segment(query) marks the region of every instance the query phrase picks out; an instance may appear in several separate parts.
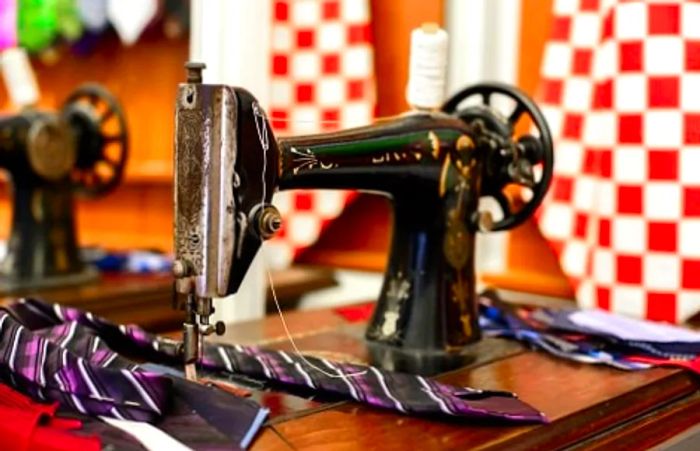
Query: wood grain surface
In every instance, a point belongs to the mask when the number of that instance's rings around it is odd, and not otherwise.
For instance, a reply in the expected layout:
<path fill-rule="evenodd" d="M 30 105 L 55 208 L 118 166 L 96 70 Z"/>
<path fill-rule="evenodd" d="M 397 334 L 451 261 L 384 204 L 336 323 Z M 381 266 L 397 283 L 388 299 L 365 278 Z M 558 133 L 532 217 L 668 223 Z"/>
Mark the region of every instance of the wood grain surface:
<path fill-rule="evenodd" d="M 524 349 L 517 344 L 499 339 L 488 339 L 479 344 L 481 354 L 488 354 L 488 349 L 504 347 L 490 357 L 438 378 L 450 384 L 512 391 L 548 416 L 551 424 L 518 426 L 458 420 L 451 421 L 411 417 L 360 405 L 352 402 L 328 403 L 309 402 L 306 406 L 292 395 L 268 392 L 260 401 L 274 408 L 271 420 L 251 449 L 389 449 L 551 449 L 586 444 L 602 448 L 609 444 L 621 447 L 652 446 L 677 434 L 700 422 L 700 414 L 689 413 L 699 405 L 700 381 L 684 371 L 668 369 L 627 372 L 605 367 L 579 364 L 554 358 L 542 353 Z M 362 339 L 363 323 L 348 324 L 329 309 L 313 312 L 298 312 L 286 316 L 296 345 L 305 352 L 339 360 L 367 361 L 368 355 Z M 248 323 L 244 329 L 227 336 L 244 342 L 250 333 L 263 338 L 267 347 L 291 350 L 291 345 L 286 337 L 271 338 L 278 318 L 270 317 L 256 323 Z M 278 408 L 296 403 L 293 408 Z"/>
<path fill-rule="evenodd" d="M 439 449 L 463 447 L 467 445 L 471 448 L 546 449 L 568 446 L 622 424 L 640 415 L 657 409 L 670 401 L 688 396 L 698 389 L 698 384 L 683 372 L 671 370 L 655 370 L 633 373 L 573 364 L 555 360 L 539 353 L 529 352 L 512 356 L 474 368 L 457 372 L 440 379 L 453 384 L 514 391 L 521 398 L 544 412 L 552 422 L 547 425 L 525 426 L 500 425 L 465 421 L 446 421 L 409 417 L 366 407 L 353 403 L 344 403 L 335 407 L 275 424 L 274 429 L 294 448 L 311 449 L 329 446 L 340 449 Z M 264 449 L 265 435 L 276 432 L 264 431 L 259 449 Z M 630 444 L 637 437 L 629 437 Z"/>
<path fill-rule="evenodd" d="M 481 341 L 471 350 L 479 357 L 468 366 L 437 377 L 442 381 L 456 385 L 511 391 L 547 415 L 551 422 L 546 425 L 520 425 L 411 417 L 358 404 L 271 391 L 255 391 L 254 398 L 271 410 L 270 419 L 251 449 L 456 449 L 465 447 L 487 449 L 549 449 L 572 446 L 601 449 L 649 447 L 674 437 L 700 422 L 700 381 L 684 371 L 667 369 L 627 372 L 604 367 L 572 363 L 524 348 L 517 343 L 501 339 L 490 338 Z M 102 285 L 56 290 L 42 297 L 87 309 L 120 322 L 145 322 L 151 317 L 157 329 L 157 320 L 169 311 L 169 276 L 123 276 L 103 280 Z M 363 339 L 365 323 L 347 321 L 332 309 L 307 311 L 291 311 L 284 316 L 295 345 L 304 352 L 336 360 L 367 362 L 372 360 Z M 230 325 L 222 341 L 245 344 L 259 343 L 269 347 L 291 351 L 293 347 L 278 316 L 269 316 L 261 320 Z M 172 337 L 180 337 L 177 317 L 170 324 Z M 106 280 L 111 281 L 111 288 L 105 289 Z"/>

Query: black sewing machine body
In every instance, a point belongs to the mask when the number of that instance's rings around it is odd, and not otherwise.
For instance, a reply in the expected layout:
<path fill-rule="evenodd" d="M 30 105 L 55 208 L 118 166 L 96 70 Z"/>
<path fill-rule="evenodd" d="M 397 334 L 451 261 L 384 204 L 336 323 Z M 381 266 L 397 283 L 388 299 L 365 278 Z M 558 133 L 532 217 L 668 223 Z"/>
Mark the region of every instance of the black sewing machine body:
<path fill-rule="evenodd" d="M 513 122 L 484 105 L 448 112 L 412 112 L 367 126 L 333 133 L 275 139 L 263 112 L 252 95 L 243 89 L 194 82 L 180 85 L 176 119 L 176 291 L 202 298 L 235 293 L 262 241 L 278 230 L 281 219 L 271 203 L 274 191 L 301 188 L 362 190 L 386 195 L 391 199 L 394 211 L 394 227 L 390 256 L 381 293 L 366 336 L 375 363 L 388 368 L 434 374 L 468 358 L 468 345 L 480 339 L 474 269 L 474 241 L 477 230 L 503 230 L 524 221 L 536 206 L 531 203 L 513 215 L 500 191 L 509 183 L 521 183 L 532 187 L 534 204 L 540 202 L 551 176 L 551 142 L 543 120 L 530 100 L 516 92 L 515 121 L 524 112 L 534 115 L 539 128 L 545 127 L 540 140 L 530 136 L 514 141 Z M 505 218 L 494 224 L 490 215 L 478 210 L 480 197 L 494 195 L 505 210 Z M 487 86 L 476 94 L 489 97 L 495 92 L 509 94 L 513 91 L 500 85 Z M 536 181 L 531 166 L 542 163 L 544 172 Z M 212 175 L 213 161 L 222 162 L 219 173 Z"/>
<path fill-rule="evenodd" d="M 96 270 L 84 264 L 80 258 L 75 229 L 73 196 L 76 192 L 91 198 L 104 194 L 117 186 L 122 177 L 127 149 L 126 125 L 120 106 L 112 96 L 99 86 L 85 85 L 70 95 L 60 113 L 28 109 L 19 114 L 0 117 L 0 167 L 7 171 L 11 184 L 13 211 L 6 255 L 0 264 L 0 292 L 42 287 L 83 283 L 96 278 L 98 274 Z M 115 121 L 117 131 L 106 134 L 105 128 L 110 120 Z M 108 154 L 108 147 L 117 148 Z"/>
<path fill-rule="evenodd" d="M 474 233 L 478 227 L 477 203 L 484 160 L 483 150 L 476 146 L 468 127 L 457 119 L 441 113 L 413 113 L 373 126 L 335 133 L 306 137 L 283 138 L 279 140 L 281 168 L 279 189 L 314 188 L 337 189 L 355 189 L 380 193 L 389 197 L 393 203 L 394 219 L 392 245 L 384 282 L 373 319 L 367 331 L 367 338 L 373 343 L 390 345 L 389 349 L 423 350 L 427 352 L 459 349 L 479 338 L 478 317 L 470 294 L 475 288 L 473 259 Z"/>

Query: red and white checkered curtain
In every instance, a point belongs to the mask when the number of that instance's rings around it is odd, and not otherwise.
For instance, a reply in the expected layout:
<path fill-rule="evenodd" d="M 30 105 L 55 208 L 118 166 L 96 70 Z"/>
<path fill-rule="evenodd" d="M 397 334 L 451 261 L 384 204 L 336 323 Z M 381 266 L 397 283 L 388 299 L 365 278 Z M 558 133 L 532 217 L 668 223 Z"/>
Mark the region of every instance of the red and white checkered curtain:
<path fill-rule="evenodd" d="M 700 3 L 692 1 L 555 0 L 553 30 L 545 51 L 539 100 L 555 137 L 555 175 L 550 192 L 538 216 L 540 228 L 558 254 L 565 274 L 570 278 L 580 304 L 653 320 L 681 322 L 700 311 Z"/>
<path fill-rule="evenodd" d="M 273 0 L 273 15 L 271 48 L 271 93 L 268 114 L 277 135 L 314 133 L 368 124 L 374 116 L 375 99 L 374 67 L 369 2 L 365 0 Z M 303 249 L 316 241 L 324 227 L 340 214 L 353 195 L 349 191 L 284 191 L 275 195 L 275 203 L 282 213 L 284 224 L 280 234 L 268 244 L 274 249 L 266 254 L 275 260 L 270 264 L 277 267 L 287 264 Z"/>

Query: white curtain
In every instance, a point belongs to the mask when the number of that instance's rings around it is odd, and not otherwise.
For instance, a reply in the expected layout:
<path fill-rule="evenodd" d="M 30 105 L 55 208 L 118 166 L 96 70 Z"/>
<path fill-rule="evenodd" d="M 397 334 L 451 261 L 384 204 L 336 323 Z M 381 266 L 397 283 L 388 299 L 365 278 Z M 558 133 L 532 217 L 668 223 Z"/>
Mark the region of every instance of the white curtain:
<path fill-rule="evenodd" d="M 450 39 L 447 88 L 448 96 L 467 86 L 486 81 L 496 81 L 517 85 L 521 12 L 521 0 L 447 0 L 445 6 L 446 26 Z M 507 249 L 507 232 L 478 234 L 476 249 L 476 263 L 478 272 L 498 273 L 504 271 L 506 265 Z"/>
<path fill-rule="evenodd" d="M 270 76 L 269 61 L 271 14 L 271 0 L 191 0 L 192 9 L 190 39 L 190 60 L 204 62 L 207 67 L 204 73 L 204 83 L 219 83 L 243 87 L 253 93 L 265 109 L 268 105 Z M 260 252 L 250 267 L 237 295 L 215 301 L 215 320 L 231 322 L 260 318 L 265 314 L 265 294 L 267 279 L 262 257 Z"/>

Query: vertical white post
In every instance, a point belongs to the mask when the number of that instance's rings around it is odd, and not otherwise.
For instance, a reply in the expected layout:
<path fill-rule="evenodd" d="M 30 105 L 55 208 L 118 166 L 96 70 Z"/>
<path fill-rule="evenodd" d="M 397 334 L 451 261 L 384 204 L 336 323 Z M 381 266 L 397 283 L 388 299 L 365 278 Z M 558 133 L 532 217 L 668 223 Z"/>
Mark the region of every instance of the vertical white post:
<path fill-rule="evenodd" d="M 449 36 L 448 91 L 453 92 L 467 85 L 485 81 L 499 81 L 513 84 L 517 82 L 521 0 L 447 0 L 445 15 L 447 19 L 446 25 Z"/>
<path fill-rule="evenodd" d="M 14 47 L 5 50 L 0 53 L 0 69 L 7 91 L 14 106 L 20 109 L 31 106 L 35 106 L 40 97 L 38 83 L 29 58 L 24 48 Z"/>
<path fill-rule="evenodd" d="M 521 0 L 447 0 L 445 15 L 447 19 L 446 27 L 450 37 L 448 68 L 448 96 L 469 85 L 486 81 L 497 81 L 517 85 L 519 53 L 519 44 Z M 478 234 L 476 246 L 477 272 L 502 272 L 506 266 L 508 235 L 504 232 Z"/>
<path fill-rule="evenodd" d="M 448 96 L 467 85 L 473 84 L 483 80 L 485 59 L 485 17 L 488 0 L 446 0 L 446 27 L 449 37 L 448 77 L 447 86 Z"/>
<path fill-rule="evenodd" d="M 486 78 L 516 85 L 518 81 L 519 48 L 520 38 L 521 0 L 489 0 L 487 11 L 486 33 L 489 38 L 485 40 L 487 47 L 485 54 L 490 56 L 489 63 L 484 66 Z"/>
<path fill-rule="evenodd" d="M 268 106 L 270 81 L 269 60 L 271 29 L 271 0 L 191 0 L 190 60 L 204 62 L 206 66 L 203 79 L 205 83 L 218 83 L 244 87 L 255 95 L 263 107 Z M 262 257 L 259 253 L 249 269 L 237 295 L 215 301 L 215 319 L 230 322 L 259 318 L 265 314 L 265 289 L 268 284 Z"/>

